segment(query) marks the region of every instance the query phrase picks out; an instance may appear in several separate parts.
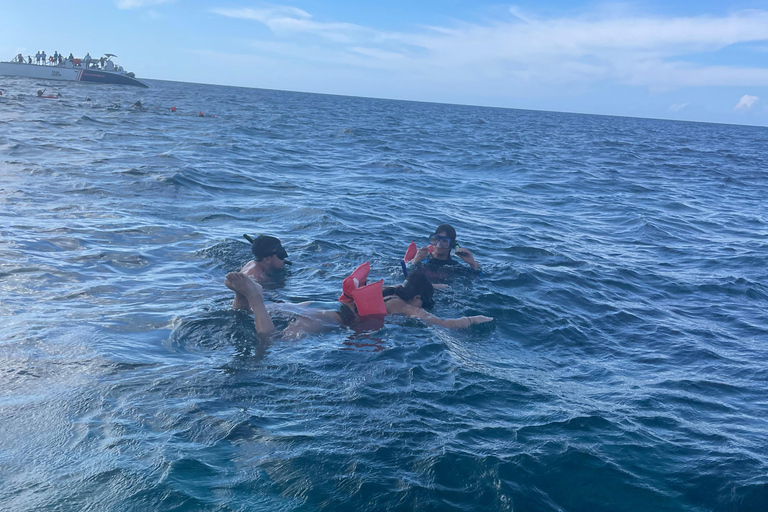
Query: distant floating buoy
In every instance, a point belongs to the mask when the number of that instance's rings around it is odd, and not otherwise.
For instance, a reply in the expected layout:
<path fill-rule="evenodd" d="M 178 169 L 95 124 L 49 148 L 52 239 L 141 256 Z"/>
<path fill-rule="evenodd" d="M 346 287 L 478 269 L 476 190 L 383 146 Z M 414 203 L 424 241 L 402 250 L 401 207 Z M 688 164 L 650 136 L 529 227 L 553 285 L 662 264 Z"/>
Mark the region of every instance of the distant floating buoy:
<path fill-rule="evenodd" d="M 176 107 L 172 107 L 170 108 L 171 112 L 176 112 Z"/>

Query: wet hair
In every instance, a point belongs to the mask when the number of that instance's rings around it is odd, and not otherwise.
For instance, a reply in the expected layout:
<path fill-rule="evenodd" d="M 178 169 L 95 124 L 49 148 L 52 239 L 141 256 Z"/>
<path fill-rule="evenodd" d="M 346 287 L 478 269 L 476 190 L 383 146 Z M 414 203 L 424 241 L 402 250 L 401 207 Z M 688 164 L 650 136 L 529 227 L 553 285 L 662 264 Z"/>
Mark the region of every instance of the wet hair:
<path fill-rule="evenodd" d="M 441 232 L 445 232 L 447 236 L 451 238 L 451 248 L 454 248 L 456 243 L 456 231 L 451 225 L 447 224 L 441 224 L 435 229 L 434 233 L 436 234 Z"/>
<path fill-rule="evenodd" d="M 383 297 L 395 295 L 405 301 L 411 300 L 417 295 L 421 297 L 423 309 L 431 309 L 434 305 L 433 294 L 434 296 L 434 288 L 428 277 L 423 272 L 415 272 L 408 275 L 404 284 L 394 287 L 388 287 L 383 290 Z"/>

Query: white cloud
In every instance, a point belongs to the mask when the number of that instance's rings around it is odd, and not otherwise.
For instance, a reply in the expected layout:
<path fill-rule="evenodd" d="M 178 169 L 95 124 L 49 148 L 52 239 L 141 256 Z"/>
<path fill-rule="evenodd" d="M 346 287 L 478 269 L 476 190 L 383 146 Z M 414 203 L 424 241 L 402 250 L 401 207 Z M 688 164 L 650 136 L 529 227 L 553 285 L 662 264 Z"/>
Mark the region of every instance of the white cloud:
<path fill-rule="evenodd" d="M 269 27 L 273 32 L 283 35 L 295 33 L 308 33 L 320 36 L 333 42 L 350 43 L 360 39 L 360 34 L 368 34 L 369 37 L 378 32 L 369 28 L 349 23 L 335 22 L 317 22 L 312 20 L 312 16 L 305 11 L 291 6 L 272 6 L 264 8 L 216 9 L 212 9 L 212 12 L 226 17 L 257 21 Z"/>
<path fill-rule="evenodd" d="M 115 2 L 118 8 L 123 10 L 132 9 L 151 6 L 174 2 L 177 0 L 116 0 Z"/>
<path fill-rule="evenodd" d="M 737 105 L 733 109 L 740 110 L 749 110 L 759 101 L 759 97 L 755 96 L 747 95 L 743 95 Z"/>
<path fill-rule="evenodd" d="M 521 9 L 517 6 L 510 6 L 509 11 L 513 16 L 526 23 L 531 23 L 532 21 L 528 16 L 523 13 L 522 9 Z"/>
<path fill-rule="evenodd" d="M 686 102 L 684 103 L 672 104 L 669 108 L 670 111 L 674 112 L 678 112 L 682 110 L 687 107 L 690 104 Z"/>
<path fill-rule="evenodd" d="M 768 68 L 697 64 L 685 61 L 688 56 L 717 51 L 731 45 L 743 43 L 760 44 L 768 41 L 768 11 L 738 11 L 725 16 L 668 17 L 641 15 L 622 8 L 602 10 L 574 17 L 557 17 L 545 18 L 526 14 L 519 7 L 511 7 L 507 18 L 485 23 L 458 23 L 449 27 L 425 27 L 409 32 L 388 32 L 350 23 L 317 21 L 307 12 L 291 6 L 272 6 L 267 8 L 213 9 L 214 13 L 233 18 L 252 20 L 263 24 L 292 44 L 302 46 L 293 36 L 301 34 L 319 38 L 320 51 L 307 51 L 306 58 L 322 55 L 322 60 L 346 65 L 358 61 L 362 67 L 379 67 L 396 72 L 418 74 L 435 80 L 464 81 L 473 77 L 478 81 L 493 79 L 496 83 L 529 89 L 540 84 L 563 85 L 603 81 L 647 88 L 652 91 L 664 91 L 684 87 L 711 86 L 768 86 Z M 305 44 L 307 50 L 317 50 L 314 46 Z"/>
<path fill-rule="evenodd" d="M 257 21 L 269 25 L 272 20 L 293 19 L 307 19 L 312 18 L 310 14 L 298 8 L 287 6 L 274 6 L 270 7 L 257 9 L 253 8 L 225 9 L 212 9 L 212 12 L 227 17 Z"/>

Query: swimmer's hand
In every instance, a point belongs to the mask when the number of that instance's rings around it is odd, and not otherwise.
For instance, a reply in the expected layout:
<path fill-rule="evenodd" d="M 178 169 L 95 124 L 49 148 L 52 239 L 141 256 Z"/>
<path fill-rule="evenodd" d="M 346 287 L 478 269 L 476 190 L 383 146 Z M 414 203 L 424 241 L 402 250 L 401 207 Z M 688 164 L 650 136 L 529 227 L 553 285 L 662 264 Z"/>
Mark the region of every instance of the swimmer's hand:
<path fill-rule="evenodd" d="M 472 269 L 480 269 L 480 264 L 476 262 L 472 253 L 469 249 L 460 247 L 455 250 L 456 255 L 469 265 Z"/>
<path fill-rule="evenodd" d="M 427 258 L 427 257 L 431 251 L 429 250 L 429 246 L 425 247 L 419 248 L 416 254 L 411 262 L 412 264 L 416 264 L 422 261 Z"/>
<path fill-rule="evenodd" d="M 469 325 L 475 325 L 477 324 L 489 322 L 493 320 L 493 318 L 491 317 L 486 316 L 482 315 L 474 315 L 476 316 L 472 316 L 466 317 L 469 319 L 470 323 Z"/>

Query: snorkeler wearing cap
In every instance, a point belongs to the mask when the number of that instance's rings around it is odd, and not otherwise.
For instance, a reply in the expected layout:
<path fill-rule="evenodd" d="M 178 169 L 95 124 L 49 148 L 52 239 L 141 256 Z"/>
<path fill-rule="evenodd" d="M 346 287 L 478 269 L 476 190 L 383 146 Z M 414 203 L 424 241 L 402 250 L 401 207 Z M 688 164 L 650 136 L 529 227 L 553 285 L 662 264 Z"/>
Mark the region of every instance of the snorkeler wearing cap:
<path fill-rule="evenodd" d="M 269 279 L 269 275 L 273 272 L 283 270 L 286 264 L 292 264 L 286 260 L 287 254 L 278 238 L 266 235 L 260 235 L 255 239 L 247 235 L 243 235 L 251 244 L 251 248 L 254 258 L 243 266 L 239 272 L 258 281 Z M 250 309 L 247 298 L 236 291 L 236 295 L 233 304 L 233 308 L 238 309 Z"/>
<path fill-rule="evenodd" d="M 456 231 L 450 224 L 441 224 L 429 238 L 429 245 L 418 249 L 410 262 L 418 270 L 422 270 L 432 279 L 444 278 L 454 269 L 463 268 L 458 261 L 451 258 L 451 251 L 455 249 L 455 254 L 473 270 L 480 271 L 480 265 L 475 259 L 473 254 L 469 249 L 459 246 L 456 241 Z"/>

